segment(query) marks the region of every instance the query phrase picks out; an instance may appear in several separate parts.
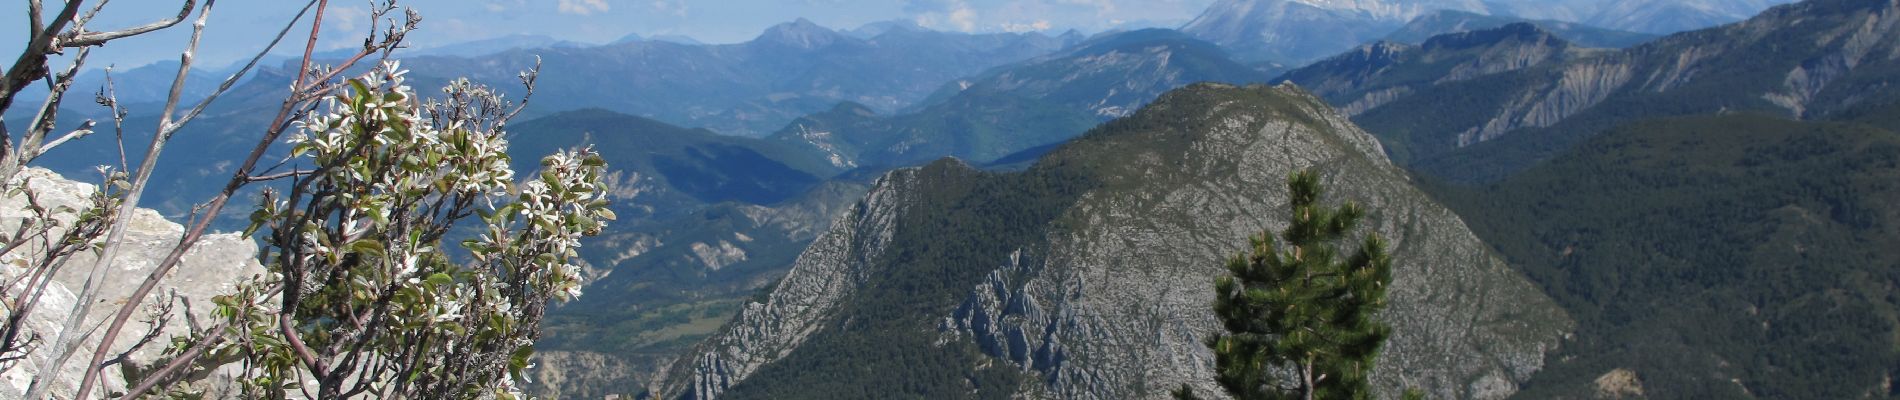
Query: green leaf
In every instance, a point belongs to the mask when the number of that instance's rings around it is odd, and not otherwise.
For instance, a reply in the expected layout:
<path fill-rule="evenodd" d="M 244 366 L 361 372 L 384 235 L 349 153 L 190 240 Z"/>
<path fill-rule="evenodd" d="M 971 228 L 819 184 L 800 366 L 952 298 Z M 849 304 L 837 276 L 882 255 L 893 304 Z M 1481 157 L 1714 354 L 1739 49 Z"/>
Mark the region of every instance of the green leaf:
<path fill-rule="evenodd" d="M 355 241 L 347 247 L 352 252 L 359 253 L 377 257 L 383 257 L 386 253 L 386 248 L 380 241 L 369 239 Z"/>
<path fill-rule="evenodd" d="M 514 372 L 518 372 L 525 369 L 529 359 L 532 355 L 534 350 L 532 345 L 527 345 L 516 349 L 511 356 L 510 361 L 510 369 Z"/>
<path fill-rule="evenodd" d="M 250 222 L 248 226 L 242 231 L 242 235 L 247 238 L 252 237 L 255 232 L 264 224 L 266 220 L 270 218 L 271 214 L 268 209 L 260 208 L 252 213 L 249 218 Z"/>
<path fill-rule="evenodd" d="M 436 273 L 431 275 L 426 279 L 428 283 L 434 286 L 446 286 L 453 283 L 453 277 L 446 273 Z"/>

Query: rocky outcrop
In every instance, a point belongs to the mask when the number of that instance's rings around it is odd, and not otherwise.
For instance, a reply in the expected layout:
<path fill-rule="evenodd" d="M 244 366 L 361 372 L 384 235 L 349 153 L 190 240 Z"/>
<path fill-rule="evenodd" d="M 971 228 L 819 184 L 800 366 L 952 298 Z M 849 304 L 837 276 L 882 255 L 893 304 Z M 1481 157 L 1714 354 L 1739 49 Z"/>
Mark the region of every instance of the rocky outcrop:
<path fill-rule="evenodd" d="M 967 341 L 994 360 L 1040 377 L 1018 389 L 1017 397 L 1079 399 L 1167 398 L 1167 391 L 1185 383 L 1201 393 L 1220 393 L 1212 378 L 1212 356 L 1201 339 L 1219 327 L 1210 309 L 1212 281 L 1227 258 L 1241 250 L 1248 236 L 1284 226 L 1284 176 L 1307 167 L 1323 172 L 1331 200 L 1354 200 L 1375 211 L 1368 229 L 1390 239 L 1397 263 L 1391 308 L 1382 316 L 1396 331 L 1374 375 L 1379 390 L 1388 393 L 1417 386 L 1443 398 L 1502 398 L 1538 369 L 1572 324 L 1563 311 L 1489 251 L 1456 216 L 1412 187 L 1405 174 L 1385 159 L 1379 143 L 1318 100 L 1294 87 L 1198 85 L 1173 92 L 1127 119 L 1113 123 L 1054 152 L 1024 174 L 1087 174 L 1099 183 L 1065 208 L 1040 239 L 1019 243 L 1000 265 L 967 265 L 987 270 L 943 314 L 929 317 L 939 346 Z M 746 381 L 760 367 L 785 358 L 811 335 L 854 317 L 843 304 L 867 279 L 902 267 L 883 254 L 912 254 L 909 249 L 882 246 L 898 227 L 888 223 L 909 212 L 907 193 L 935 185 L 938 175 L 966 175 L 956 163 L 939 163 L 924 168 L 900 170 L 884 178 L 862 204 L 813 245 L 763 303 L 749 304 L 737 319 L 672 369 L 657 392 L 663 396 L 712 400 L 734 385 L 793 385 L 797 383 Z M 978 240 L 951 236 L 940 241 Z"/>
<path fill-rule="evenodd" d="M 537 397 L 563 399 L 601 399 L 617 395 L 624 399 L 636 398 L 637 390 L 626 390 L 639 387 L 638 381 L 649 377 L 636 371 L 653 371 L 664 367 L 664 363 L 634 363 L 626 357 L 590 352 L 556 351 L 536 351 L 530 363 L 532 367 L 525 371 Z"/>
<path fill-rule="evenodd" d="M 1411 94 L 1413 90 L 1407 87 L 1395 87 L 1376 90 L 1368 92 L 1349 103 L 1339 106 L 1339 111 L 1349 116 L 1361 114 L 1369 110 L 1397 100 Z"/>
<path fill-rule="evenodd" d="M 766 363 L 785 356 L 817 329 L 821 320 L 831 316 L 832 307 L 855 292 L 856 286 L 872 268 L 869 264 L 883 253 L 895 228 L 895 216 L 903 211 L 916 182 L 901 171 L 882 179 L 866 194 L 864 199 L 836 221 L 798 257 L 790 271 L 763 302 L 748 302 L 721 332 L 708 339 L 672 367 L 661 382 L 660 392 L 688 396 L 694 399 L 712 399 Z"/>
<path fill-rule="evenodd" d="M 151 368 L 160 358 L 167 337 L 187 333 L 186 312 L 199 321 L 209 321 L 213 297 L 229 292 L 238 280 L 264 272 L 255 259 L 256 244 L 236 233 L 205 235 L 146 303 L 170 302 L 176 307 L 170 320 L 161 321 L 163 327 L 156 343 L 137 348 L 121 368 L 108 368 L 102 379 L 106 391 L 126 389 L 121 370 Z M 90 305 L 87 326 L 94 326 L 107 320 L 177 242 L 185 228 L 148 209 L 138 209 L 131 220 L 120 252 L 104 281 L 98 283 L 98 301 Z M 27 321 L 31 332 L 48 344 L 58 336 L 96 259 L 95 252 L 82 251 L 66 262 Z M 14 183 L 36 193 L 39 203 L 52 210 L 63 206 L 82 211 L 97 188 L 90 184 L 69 180 L 44 169 L 30 168 L 18 174 Z M 19 398 L 33 379 L 53 366 L 46 357 L 52 352 L 42 349 L 0 373 L 0 398 Z M 89 353 L 83 353 L 58 366 L 61 372 L 50 393 L 57 398 L 69 398 L 76 387 Z M 16 231 L 22 219 L 32 215 L 22 196 L 0 197 L 0 231 Z M 125 331 L 110 344 L 115 353 L 133 348 L 143 334 L 151 330 L 151 319 L 142 314 L 126 326 Z M 10 262 L 0 266 L 0 278 L 13 279 L 20 269 Z M 8 256 L 27 256 L 44 252 L 44 247 L 27 247 Z M 96 332 L 79 346 L 86 351 L 97 347 L 100 340 Z M 76 212 L 57 212 L 55 217 L 69 226 Z M 201 388 L 211 390 L 215 399 L 219 387 L 212 385 Z M 189 300 L 191 307 L 186 309 L 180 300 Z"/>
<path fill-rule="evenodd" d="M 1805 118 L 1811 116 L 1807 107 L 1827 86 L 1868 61 L 1869 57 L 1880 57 L 1873 52 L 1885 49 L 1888 53 L 1884 60 L 1878 58 L 1874 60 L 1892 62 L 1900 53 L 1895 38 L 1896 32 L 1900 32 L 1900 3 L 1889 2 L 1884 9 L 1869 13 L 1857 23 L 1845 24 L 1821 35 L 1822 46 L 1837 47 L 1839 51 L 1806 61 L 1786 74 L 1780 89 L 1764 94 L 1763 98 L 1786 109 L 1794 115 Z"/>
<path fill-rule="evenodd" d="M 1458 145 L 1462 147 L 1493 139 L 1515 130 L 1534 127 L 1548 127 L 1600 103 L 1619 90 L 1632 78 L 1633 68 L 1626 60 L 1614 57 L 1603 57 L 1568 65 L 1560 71 L 1555 82 L 1522 92 L 1481 125 L 1472 127 L 1457 136 Z"/>
<path fill-rule="evenodd" d="M 1605 399 L 1640 398 L 1645 394 L 1642 385 L 1635 372 L 1627 369 L 1618 368 L 1605 373 L 1594 380 L 1596 387 L 1596 398 Z"/>
<path fill-rule="evenodd" d="M 1311 86 L 1331 103 L 1347 108 L 1358 122 L 1381 137 L 1413 171 L 1457 182 L 1482 183 L 1525 168 L 1608 128 L 1644 118 L 1740 112 L 1770 113 L 1800 119 L 1823 119 L 1878 112 L 1874 110 L 1900 100 L 1890 90 L 1900 38 L 1900 9 L 1893 0 L 1813 0 L 1774 7 L 1744 22 L 1668 36 L 1623 50 L 1573 48 L 1557 52 L 1559 43 L 1536 39 L 1527 26 L 1459 34 L 1469 38 L 1488 36 L 1491 40 L 1461 40 L 1450 34 L 1431 39 L 1445 43 L 1489 43 L 1483 46 L 1448 46 L 1433 52 L 1428 44 L 1382 65 L 1369 64 L 1360 70 L 1315 67 L 1290 72 L 1285 79 Z M 1330 85 L 1334 81 L 1363 75 L 1375 77 L 1354 85 Z M 1513 135 L 1527 136 L 1474 150 L 1465 149 Z M 1362 52 L 1350 52 L 1327 62 L 1357 60 Z M 1408 94 L 1392 99 L 1394 86 L 1409 88 Z M 1428 61 L 1435 52 L 1440 62 Z"/>
<path fill-rule="evenodd" d="M 1283 75 L 1279 80 L 1295 82 L 1339 107 L 1347 116 L 1355 116 L 1433 87 L 1564 62 L 1590 53 L 1530 23 L 1513 23 L 1489 29 L 1455 33 L 1433 37 L 1416 46 L 1390 42 L 1378 42 L 1366 45 Z M 1514 110 L 1512 116 L 1522 111 Z"/>
<path fill-rule="evenodd" d="M 528 392 L 536 397 L 597 399 L 607 395 L 633 396 L 701 338 L 715 331 L 749 298 L 781 277 L 802 248 L 830 229 L 830 223 L 864 195 L 864 184 L 852 182 L 828 182 L 793 200 L 767 206 L 730 203 L 712 206 L 700 213 L 664 224 L 606 237 L 587 245 L 607 255 L 611 268 L 590 269 L 589 294 L 552 310 L 539 346 Z"/>

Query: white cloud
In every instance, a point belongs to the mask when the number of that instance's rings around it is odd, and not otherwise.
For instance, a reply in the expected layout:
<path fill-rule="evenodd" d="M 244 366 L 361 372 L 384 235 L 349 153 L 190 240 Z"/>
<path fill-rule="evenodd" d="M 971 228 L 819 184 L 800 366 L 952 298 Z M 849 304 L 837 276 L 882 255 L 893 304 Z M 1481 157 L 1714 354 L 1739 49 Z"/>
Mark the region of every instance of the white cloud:
<path fill-rule="evenodd" d="M 527 0 L 488 0 L 483 3 L 483 6 L 486 11 L 493 13 L 500 13 L 515 9 L 525 5 Z"/>
<path fill-rule="evenodd" d="M 687 15 L 688 7 L 684 0 L 654 0 L 650 3 L 652 8 L 658 12 L 672 15 L 680 17 L 684 17 Z"/>
<path fill-rule="evenodd" d="M 606 0 L 558 0 L 558 10 L 563 13 L 582 15 L 590 15 L 595 13 L 608 11 L 610 7 Z"/>
<path fill-rule="evenodd" d="M 922 14 L 945 13 L 960 7 L 967 7 L 967 3 L 962 0 L 906 0 L 903 8 L 905 12 L 911 13 Z"/>
<path fill-rule="evenodd" d="M 362 38 L 369 26 L 369 10 L 362 7 L 334 7 L 326 10 L 323 22 L 322 39 L 317 50 L 333 50 L 352 47 L 360 47 Z"/>
<path fill-rule="evenodd" d="M 966 5 L 964 5 L 952 11 L 949 16 L 949 22 L 960 30 L 967 32 L 975 30 L 977 16 L 976 12 Z"/>
<path fill-rule="evenodd" d="M 1097 9 L 1097 16 L 1105 16 L 1117 13 L 1117 7 L 1113 0 L 1056 0 L 1059 4 L 1093 7 Z"/>
<path fill-rule="evenodd" d="M 356 31 L 361 23 L 365 23 L 369 16 L 368 10 L 361 7 L 336 7 L 326 10 L 326 30 L 346 32 L 353 35 L 362 33 Z"/>
<path fill-rule="evenodd" d="M 1018 22 L 1002 23 L 1001 28 L 1005 32 L 1019 33 L 1037 31 L 1047 31 L 1053 27 L 1052 23 L 1045 19 L 1026 23 Z"/>
<path fill-rule="evenodd" d="M 917 24 L 926 28 L 958 31 L 965 32 L 975 32 L 978 25 L 979 15 L 965 0 L 912 0 L 906 4 L 905 8 L 907 12 L 915 13 L 914 19 Z"/>

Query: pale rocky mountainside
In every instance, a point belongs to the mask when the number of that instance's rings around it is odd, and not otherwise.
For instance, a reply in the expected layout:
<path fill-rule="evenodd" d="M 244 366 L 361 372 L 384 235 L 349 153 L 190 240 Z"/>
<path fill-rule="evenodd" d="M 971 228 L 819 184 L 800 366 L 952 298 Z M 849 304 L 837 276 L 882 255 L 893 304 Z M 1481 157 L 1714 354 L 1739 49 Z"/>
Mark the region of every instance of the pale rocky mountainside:
<path fill-rule="evenodd" d="M 609 394 L 632 395 L 697 341 L 714 332 L 737 312 L 746 299 L 784 275 L 795 257 L 865 192 L 864 183 L 836 181 L 825 183 L 796 198 L 770 205 L 727 203 L 703 206 L 691 214 L 641 225 L 626 224 L 586 243 L 581 255 L 591 267 L 585 296 L 551 310 L 533 361 L 531 395 L 550 398 L 599 398 Z"/>
<path fill-rule="evenodd" d="M 173 293 L 191 302 L 190 314 L 199 321 L 209 321 L 213 297 L 230 292 L 240 279 L 264 273 L 255 258 L 257 245 L 237 233 L 206 234 L 148 300 L 148 304 L 164 301 Z M 138 209 L 127 229 L 124 246 L 100 288 L 100 297 L 88 313 L 88 328 L 106 322 L 163 257 L 172 249 L 185 228 L 148 209 Z M 39 335 L 43 343 L 51 343 L 59 334 L 96 258 L 95 253 L 86 250 L 73 256 L 58 274 L 27 321 L 31 334 Z M 14 178 L 36 193 L 39 203 L 51 210 L 62 206 L 83 209 L 97 188 L 91 184 L 69 180 L 45 169 L 29 168 Z M 20 398 L 31 381 L 50 367 L 49 351 L 41 350 L 0 374 L 0 398 Z M 133 368 L 152 368 L 159 359 L 169 337 L 187 332 L 186 309 L 174 301 L 177 307 L 159 339 L 133 353 L 126 364 Z M 56 398 L 70 398 L 84 372 L 83 366 L 100 339 L 96 333 L 80 347 L 83 351 L 59 367 L 61 372 L 50 393 Z M 0 230 L 14 232 L 22 219 L 32 215 L 23 196 L 0 197 Z M 132 348 L 150 328 L 147 314 L 139 314 L 113 343 L 114 354 Z M 119 367 L 104 370 L 104 390 L 123 391 L 126 384 Z M 14 279 L 21 269 L 10 259 L 0 266 L 0 278 Z M 44 247 L 15 250 L 18 255 L 42 254 Z M 76 216 L 68 211 L 54 217 L 68 224 Z M 206 386 L 215 396 L 222 387 Z"/>
<path fill-rule="evenodd" d="M 1368 226 L 1392 242 L 1396 268 L 1391 307 L 1382 315 L 1395 332 L 1375 373 L 1376 387 L 1387 396 L 1415 386 L 1443 398 L 1504 398 L 1541 366 L 1571 328 L 1571 319 L 1467 230 L 1461 219 L 1414 188 L 1404 173 L 1385 158 L 1378 142 L 1312 95 L 1290 85 L 1241 87 L 1203 84 L 1171 92 L 1131 117 L 1111 122 L 1046 156 L 1024 173 L 980 172 L 953 160 L 892 172 L 803 254 L 770 294 L 746 305 L 737 318 L 676 364 L 654 389 L 665 398 L 819 397 L 871 393 L 988 398 L 1024 397 L 1090 399 L 1167 398 L 1167 391 L 1186 383 L 1201 393 L 1218 393 L 1203 337 L 1218 328 L 1211 309 L 1213 279 L 1253 233 L 1285 227 L 1284 179 L 1290 172 L 1313 167 L 1323 174 L 1329 202 L 1355 200 L 1373 211 Z M 852 374 L 874 374 L 886 366 L 905 365 L 905 385 L 853 381 Z M 916 391 L 937 384 L 961 388 L 959 393 Z M 851 354 L 892 354 L 899 362 Z"/>
<path fill-rule="evenodd" d="M 1353 50 L 1289 72 L 1277 79 L 1296 83 L 1327 100 L 1349 116 L 1354 116 L 1434 86 L 1476 79 L 1500 73 L 1515 71 L 1599 53 L 1603 51 L 1579 48 L 1534 24 L 1519 22 L 1494 28 L 1435 36 L 1417 45 L 1382 41 L 1364 45 Z"/>
<path fill-rule="evenodd" d="M 1461 41 L 1471 45 L 1459 52 L 1437 52 L 1394 45 L 1376 45 L 1330 59 L 1318 66 L 1289 73 L 1286 78 L 1315 88 L 1335 105 L 1355 112 L 1354 121 L 1382 138 L 1396 160 L 1418 171 L 1457 181 L 1487 181 L 1524 168 L 1606 128 L 1641 118 L 1735 112 L 1760 112 L 1802 119 L 1826 119 L 1863 112 L 1896 100 L 1897 92 L 1890 89 L 1900 67 L 1900 4 L 1893 0 L 1815 0 L 1772 8 L 1746 21 L 1714 28 L 1676 34 L 1623 50 L 1578 50 L 1559 40 L 1536 39 L 1549 34 L 1498 34 L 1512 27 L 1436 37 L 1430 41 Z M 1440 53 L 1468 60 L 1461 64 L 1432 60 Z M 1508 138 L 1504 143 L 1465 149 Z"/>

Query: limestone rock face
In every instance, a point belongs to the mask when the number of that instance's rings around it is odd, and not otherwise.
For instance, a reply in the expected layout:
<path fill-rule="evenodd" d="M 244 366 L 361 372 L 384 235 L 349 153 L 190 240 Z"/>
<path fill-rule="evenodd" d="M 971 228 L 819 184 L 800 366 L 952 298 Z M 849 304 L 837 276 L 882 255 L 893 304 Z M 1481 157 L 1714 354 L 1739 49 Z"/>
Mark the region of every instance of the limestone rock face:
<path fill-rule="evenodd" d="M 265 272 L 255 259 L 257 246 L 237 233 L 206 234 L 147 300 L 147 304 L 186 298 L 191 303 L 190 314 L 200 321 L 209 321 L 213 297 L 231 291 L 238 280 Z M 89 306 L 87 327 L 107 322 L 155 266 L 173 248 L 185 228 L 150 209 L 138 209 L 128 227 L 122 249 L 103 281 L 98 283 L 98 301 Z M 97 260 L 95 253 L 85 250 L 72 257 L 59 272 L 27 321 L 31 331 L 49 344 L 56 338 L 73 307 L 90 270 Z M 39 203 L 51 210 L 62 206 L 83 209 L 96 186 L 67 179 L 45 169 L 27 168 L 14 179 L 37 194 Z M 22 397 L 30 382 L 54 366 L 45 358 L 51 351 L 39 351 L 0 374 L 0 398 Z M 184 306 L 177 306 L 156 342 L 133 352 L 126 365 L 135 368 L 150 368 L 159 358 L 168 338 L 188 331 Z M 81 346 L 82 352 L 58 367 L 61 372 L 50 393 L 56 398 L 70 398 L 92 349 L 97 347 L 99 338 L 94 333 Z M 0 197 L 0 229 L 11 233 L 20 227 L 21 219 L 32 215 L 23 196 Z M 133 319 L 111 345 L 115 352 L 131 349 L 151 326 L 148 316 L 141 314 Z M 106 391 L 124 390 L 126 384 L 119 368 L 108 368 L 103 378 Z M 13 279 L 22 269 L 10 262 L 0 266 L 0 278 Z M 44 247 L 30 246 L 13 252 L 28 257 L 44 253 Z M 76 216 L 72 211 L 54 215 L 67 227 Z"/>
<path fill-rule="evenodd" d="M 1520 22 L 1493 28 L 1435 36 L 1417 45 L 1381 41 L 1360 46 L 1353 50 L 1286 73 L 1279 79 L 1294 82 L 1336 105 L 1348 116 L 1354 116 L 1432 87 L 1484 78 L 1493 75 L 1564 62 L 1571 59 L 1598 52 L 1579 48 L 1539 26 Z"/>
<path fill-rule="evenodd" d="M 885 335 L 934 334 L 938 348 L 950 353 L 952 343 L 972 343 L 988 360 L 971 367 L 972 372 L 1004 364 L 1030 375 L 1009 397 L 1080 399 L 1168 398 L 1168 391 L 1185 383 L 1200 393 L 1221 393 L 1213 381 L 1212 353 L 1201 343 L 1219 327 L 1211 309 L 1213 281 L 1228 258 L 1243 250 L 1248 236 L 1285 227 L 1285 176 L 1309 167 L 1322 173 L 1328 202 L 1355 201 L 1372 211 L 1365 230 L 1389 239 L 1396 262 L 1391 306 L 1381 317 L 1395 328 L 1373 377 L 1379 391 L 1391 395 L 1415 386 L 1441 398 L 1503 398 L 1543 365 L 1543 358 L 1574 325 L 1566 314 L 1476 238 L 1457 216 L 1413 187 L 1406 175 L 1386 159 L 1379 143 L 1316 97 L 1290 85 L 1241 87 L 1202 84 L 1171 92 L 1129 118 L 1106 125 L 1052 153 L 1023 174 L 1086 176 L 1093 184 L 1060 210 L 1039 238 L 1018 243 L 995 264 L 961 266 L 985 271 L 925 320 L 935 323 Z M 857 310 L 880 305 L 851 297 L 916 262 L 914 244 L 889 240 L 902 227 L 891 223 L 935 209 L 911 208 L 922 188 L 942 187 L 946 177 L 973 175 L 962 163 L 942 162 L 887 174 L 861 203 L 817 240 L 763 303 L 750 303 L 737 319 L 671 368 L 655 392 L 665 397 L 712 399 L 740 384 L 795 390 L 800 381 L 747 380 L 769 364 L 797 357 L 800 365 L 849 364 L 851 360 L 808 361 L 828 355 L 794 351 L 816 335 L 834 334 L 851 325 Z M 940 300 L 922 295 L 885 306 L 920 307 Z M 930 242 L 953 243 L 991 239 L 948 233 Z"/>
<path fill-rule="evenodd" d="M 1771 8 L 1746 21 L 1666 36 L 1624 49 L 1594 49 L 1575 46 L 1538 27 L 1521 23 L 1485 30 L 1437 36 L 1418 46 L 1370 45 L 1291 72 L 1281 77 L 1309 88 L 1352 116 L 1355 122 L 1383 139 L 1396 160 L 1415 173 L 1461 183 L 1486 183 L 1550 157 L 1612 127 L 1647 118 L 1730 113 L 1767 113 L 1796 119 L 1817 120 L 1874 113 L 1879 106 L 1893 102 L 1892 77 L 1900 56 L 1900 2 L 1889 0 L 1813 0 Z"/>
<path fill-rule="evenodd" d="M 916 179 L 907 177 L 913 170 L 896 172 L 880 180 L 861 202 L 835 222 L 800 255 L 792 268 L 763 303 L 749 302 L 728 325 L 673 365 L 664 381 L 666 393 L 683 393 L 697 399 L 712 399 L 768 362 L 784 357 L 816 331 L 840 300 L 853 294 L 857 286 L 874 267 L 871 263 L 883 253 L 895 229 L 895 218 L 908 202 Z"/>

